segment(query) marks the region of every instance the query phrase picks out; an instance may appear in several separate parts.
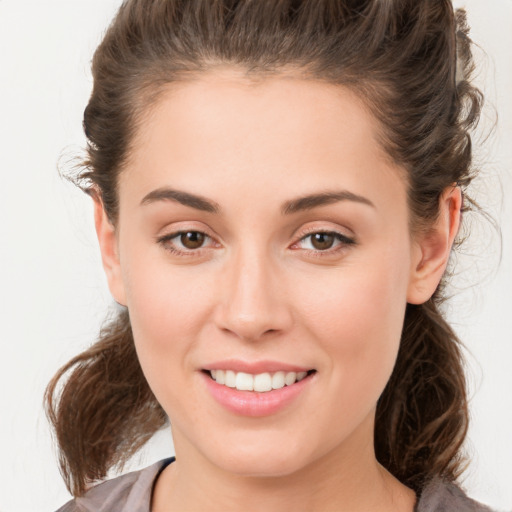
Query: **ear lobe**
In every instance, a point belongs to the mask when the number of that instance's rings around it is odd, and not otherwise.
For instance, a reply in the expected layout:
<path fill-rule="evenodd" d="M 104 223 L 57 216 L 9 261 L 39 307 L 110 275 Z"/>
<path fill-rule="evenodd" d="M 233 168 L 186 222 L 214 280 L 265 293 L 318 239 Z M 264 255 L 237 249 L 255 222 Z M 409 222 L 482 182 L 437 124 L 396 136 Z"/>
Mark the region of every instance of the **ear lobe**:
<path fill-rule="evenodd" d="M 95 226 L 99 243 L 102 261 L 110 291 L 115 301 L 121 305 L 126 305 L 124 285 L 122 277 L 117 242 L 117 237 L 115 229 L 108 217 L 98 194 L 93 194 Z"/>
<path fill-rule="evenodd" d="M 407 301 L 412 304 L 422 304 L 432 297 L 446 269 L 453 244 L 460 225 L 462 200 L 461 188 L 455 185 L 445 189 L 440 199 L 438 218 L 432 227 L 428 232 L 418 235 L 412 263 L 411 272 L 407 297 Z"/>

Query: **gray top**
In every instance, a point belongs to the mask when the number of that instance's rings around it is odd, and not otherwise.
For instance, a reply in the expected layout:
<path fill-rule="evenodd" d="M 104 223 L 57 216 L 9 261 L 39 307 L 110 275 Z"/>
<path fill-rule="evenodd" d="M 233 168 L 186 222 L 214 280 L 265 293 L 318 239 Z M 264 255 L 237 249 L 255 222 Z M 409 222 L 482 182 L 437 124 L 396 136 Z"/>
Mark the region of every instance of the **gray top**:
<path fill-rule="evenodd" d="M 174 457 L 156 463 L 142 470 L 133 472 L 107 481 L 93 487 L 83 496 L 70 501 L 56 512 L 150 512 L 152 491 L 155 482 L 159 475 L 167 465 L 174 461 Z M 467 497 L 461 489 L 454 484 L 448 483 L 441 480 L 433 480 L 424 490 L 415 508 L 415 512 L 493 512 L 489 508 Z"/>

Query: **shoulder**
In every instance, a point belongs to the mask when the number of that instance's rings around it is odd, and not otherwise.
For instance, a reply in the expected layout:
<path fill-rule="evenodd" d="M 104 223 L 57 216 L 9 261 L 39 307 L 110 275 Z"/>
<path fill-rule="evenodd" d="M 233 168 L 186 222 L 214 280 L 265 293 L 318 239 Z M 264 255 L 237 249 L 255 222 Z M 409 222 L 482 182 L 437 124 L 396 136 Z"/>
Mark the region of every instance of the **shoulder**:
<path fill-rule="evenodd" d="M 57 510 L 59 512 L 149 512 L 152 491 L 154 482 L 162 470 L 175 459 L 171 458 L 160 461 L 144 469 L 128 473 L 119 477 L 108 480 L 89 489 L 83 496 L 73 499 Z"/>
<path fill-rule="evenodd" d="M 454 511 L 461 512 L 493 512 L 490 508 L 468 497 L 455 483 L 451 483 L 438 478 L 431 481 L 424 489 L 415 509 L 415 512 L 450 512 Z"/>

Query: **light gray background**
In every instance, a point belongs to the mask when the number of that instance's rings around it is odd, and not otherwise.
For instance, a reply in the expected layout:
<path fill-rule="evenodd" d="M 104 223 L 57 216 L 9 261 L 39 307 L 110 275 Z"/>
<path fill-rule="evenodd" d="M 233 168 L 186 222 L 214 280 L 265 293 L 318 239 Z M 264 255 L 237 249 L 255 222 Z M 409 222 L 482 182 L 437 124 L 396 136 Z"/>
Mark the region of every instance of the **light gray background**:
<path fill-rule="evenodd" d="M 84 142 L 81 130 L 82 113 L 91 89 L 89 61 L 102 33 L 121 1 L 115 0 L 0 0 L 0 298 L 1 302 L 0 413 L 0 512 L 52 511 L 69 498 L 59 475 L 50 433 L 40 404 L 45 386 L 58 367 L 93 341 L 105 312 L 112 303 L 106 287 L 93 230 L 91 201 L 58 177 L 56 164 L 60 157 L 64 169 Z M 473 38 L 485 49 L 487 56 L 479 52 L 480 63 L 478 82 L 499 114 L 498 128 L 478 153 L 478 160 L 484 164 L 484 176 L 480 181 L 478 199 L 500 223 L 503 231 L 502 265 L 498 267 L 498 237 L 481 218 L 472 225 L 471 257 L 461 258 L 458 265 L 466 270 L 456 284 L 457 295 L 448 308 L 449 315 L 470 352 L 472 426 L 467 447 L 472 460 L 463 483 L 471 495 L 503 511 L 512 507 L 512 434 L 512 376 L 512 108 L 512 0 L 460 0 L 456 5 L 467 5 Z M 140 467 L 172 453 L 171 437 L 166 433 L 159 435 L 130 467 Z M 492 107 L 485 111 L 482 134 L 486 133 L 495 116 Z"/>

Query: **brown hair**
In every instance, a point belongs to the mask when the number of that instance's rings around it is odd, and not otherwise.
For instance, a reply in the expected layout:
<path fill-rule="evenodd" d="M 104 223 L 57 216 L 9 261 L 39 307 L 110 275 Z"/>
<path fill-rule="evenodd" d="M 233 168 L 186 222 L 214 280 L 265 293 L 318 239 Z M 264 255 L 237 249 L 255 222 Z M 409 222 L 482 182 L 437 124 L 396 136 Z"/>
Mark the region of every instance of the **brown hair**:
<path fill-rule="evenodd" d="M 277 74 L 290 66 L 307 77 L 348 87 L 361 96 L 382 126 L 381 141 L 388 154 L 406 170 L 412 229 L 426 229 L 436 219 L 441 191 L 456 182 L 465 191 L 472 178 L 470 130 L 478 119 L 482 95 L 466 80 L 473 66 L 463 11 L 454 12 L 451 0 L 128 0 L 124 2 L 93 58 L 94 89 L 83 118 L 89 153 L 77 181 L 86 191 L 96 190 L 112 223 L 117 219 L 117 179 L 129 154 L 130 146 L 140 120 L 168 84 L 194 76 L 221 64 L 233 65 L 255 76 Z M 435 475 L 454 481 L 464 469 L 461 448 L 469 423 L 461 344 L 438 310 L 444 296 L 442 283 L 428 302 L 407 307 L 398 359 L 390 380 L 378 402 L 375 431 L 375 448 L 378 461 L 405 484 L 418 492 Z M 147 385 L 136 357 L 128 314 L 126 310 L 100 334 L 100 341 L 62 367 L 46 389 L 46 408 L 60 447 L 60 464 L 67 486 L 74 495 L 81 495 L 91 481 L 105 477 L 109 469 L 122 466 L 168 419 Z M 57 385 L 67 376 L 63 389 Z"/>

